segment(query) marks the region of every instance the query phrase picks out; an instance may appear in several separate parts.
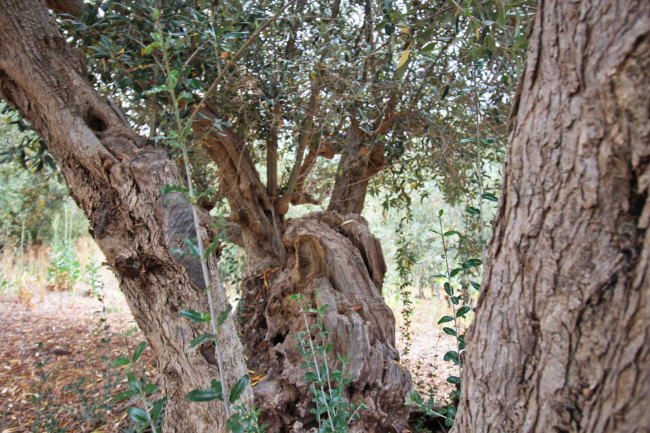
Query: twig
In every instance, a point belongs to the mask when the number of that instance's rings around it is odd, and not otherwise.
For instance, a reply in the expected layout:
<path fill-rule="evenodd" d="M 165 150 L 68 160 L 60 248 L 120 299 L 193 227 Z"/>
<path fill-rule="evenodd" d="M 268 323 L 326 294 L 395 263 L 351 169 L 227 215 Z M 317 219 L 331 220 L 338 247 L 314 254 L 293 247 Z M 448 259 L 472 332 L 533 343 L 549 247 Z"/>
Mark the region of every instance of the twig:
<path fill-rule="evenodd" d="M 221 80 L 248 47 L 270 23 L 278 19 L 281 13 L 285 11 L 290 6 L 295 3 L 296 0 L 292 0 L 284 6 L 272 17 L 268 19 L 258 27 L 237 52 L 233 55 L 224 68 L 216 78 L 208 89 L 199 103 L 188 118 L 186 123 L 190 124 L 200 111 L 208 97 L 214 92 Z"/>

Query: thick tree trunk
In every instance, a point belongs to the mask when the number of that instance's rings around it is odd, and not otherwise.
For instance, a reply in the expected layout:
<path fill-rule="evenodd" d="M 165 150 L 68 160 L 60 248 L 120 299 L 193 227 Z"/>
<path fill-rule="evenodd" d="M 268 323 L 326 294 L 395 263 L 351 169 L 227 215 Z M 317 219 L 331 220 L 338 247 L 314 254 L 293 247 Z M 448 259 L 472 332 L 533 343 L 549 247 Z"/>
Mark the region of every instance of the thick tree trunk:
<path fill-rule="evenodd" d="M 0 95 L 17 107 L 43 137 L 64 174 L 73 196 L 91 220 L 92 234 L 114 269 L 135 317 L 160 360 L 164 386 L 169 400 L 166 412 L 166 432 L 224 431 L 224 419 L 220 403 L 190 404 L 183 399 L 188 390 L 204 387 L 217 375 L 208 346 L 189 350 L 188 341 L 205 331 L 180 318 L 180 309 L 207 310 L 199 264 L 188 257 L 172 257 L 168 251 L 182 246 L 183 239 L 195 237 L 189 205 L 177 196 L 159 194 L 163 186 L 182 184 L 177 168 L 162 150 L 141 147 L 141 139 L 129 129 L 120 112 L 101 99 L 88 83 L 82 55 L 66 45 L 41 1 L 5 1 L 0 8 Z M 342 217 L 335 213 L 321 214 L 287 223 L 276 213 L 243 143 L 233 134 L 215 136 L 198 121 L 195 130 L 221 168 L 221 187 L 230 203 L 234 220 L 242 229 L 242 243 L 247 251 L 249 277 L 246 282 L 244 307 L 252 311 L 242 311 L 242 327 L 251 365 L 268 376 L 257 385 L 257 399 L 274 432 L 299 420 L 308 426 L 314 422 L 309 410 L 311 401 L 293 334 L 303 329 L 297 305 L 289 302 L 287 296 L 301 291 L 318 304 L 329 303 L 324 323 L 335 345 L 332 354 L 350 355 L 349 372 L 355 379 L 346 392 L 353 402 L 364 401 L 367 405 L 353 431 L 402 431 L 409 411 L 402 403 L 411 386 L 408 371 L 397 363 L 399 357 L 394 345 L 394 318 L 381 297 L 381 285 L 385 271 L 380 247 L 358 215 Z M 220 334 L 221 346 L 226 349 L 227 381 L 231 384 L 246 372 L 232 321 L 228 321 Z M 354 212 L 360 211 L 364 197 L 351 201 Z M 225 293 L 216 293 L 220 309 L 226 305 Z"/>
<path fill-rule="evenodd" d="M 266 376 L 254 389 L 257 404 L 263 409 L 263 421 L 270 422 L 270 432 L 280 432 L 299 421 L 306 429 L 316 426 L 315 419 L 308 411 L 314 406 L 307 382 L 302 378 L 306 370 L 300 365 L 305 361 L 300 355 L 294 335 L 304 331 L 305 325 L 298 302 L 289 300 L 289 295 L 301 293 L 318 308 L 328 303 L 323 324 L 331 333 L 323 344 L 334 343 L 330 359 L 339 369 L 336 354 L 350 357 L 349 373 L 354 380 L 347 390 L 347 400 L 357 403 L 361 400 L 370 407 L 360 412 L 362 418 L 353 425 L 352 432 L 403 432 L 409 412 L 403 401 L 411 389 L 410 373 L 398 363 L 399 355 L 395 347 L 395 322 L 392 312 L 382 299 L 381 290 L 385 266 L 380 244 L 369 232 L 366 222 L 356 214 L 342 216 L 336 212 L 321 212 L 288 222 L 283 240 L 289 254 L 287 264 L 277 268 L 270 268 L 258 278 L 250 277 L 243 286 L 245 295 L 240 313 L 249 367 Z"/>
<path fill-rule="evenodd" d="M 649 280 L 650 246 L 648 190 L 650 183 L 650 3 L 645 0 L 595 1 L 574 2 L 541 0 L 533 29 L 527 65 L 513 113 L 511 138 L 503 195 L 488 258 L 476 320 L 469 334 L 461 401 L 454 432 L 647 432 L 650 427 L 650 286 Z"/>
<path fill-rule="evenodd" d="M 164 185 L 182 185 L 177 168 L 163 150 L 141 147 L 141 139 L 131 131 L 120 115 L 93 90 L 87 79 L 82 54 L 68 47 L 41 0 L 6 0 L 0 7 L 0 96 L 13 104 L 44 138 L 52 155 L 59 165 L 75 200 L 90 219 L 93 236 L 117 275 L 132 312 L 159 360 L 163 386 L 168 398 L 165 422 L 165 432 L 205 432 L 226 431 L 222 403 L 189 403 L 183 398 L 191 389 L 208 387 L 211 379 L 218 376 L 211 351 L 207 347 L 189 348 L 189 341 L 208 330 L 191 324 L 180 316 L 180 309 L 208 310 L 198 262 L 186 257 L 175 259 L 168 251 L 182 247 L 183 238 L 195 236 L 189 204 L 177 196 L 159 194 Z M 247 372 L 232 320 L 227 320 L 218 338 L 225 353 L 226 379 L 231 385 Z M 223 309 L 227 301 L 224 293 L 215 293 L 219 309 Z"/>
<path fill-rule="evenodd" d="M 303 293 L 316 304 L 330 304 L 325 319 L 325 327 L 333 332 L 329 341 L 335 343 L 332 354 L 351 355 L 350 373 L 355 379 L 348 389 L 348 397 L 355 402 L 362 400 L 370 407 L 361 412 L 361 420 L 356 423 L 353 431 L 402 431 L 410 410 L 402 403 L 411 388 L 409 371 L 397 364 L 399 356 L 394 346 L 395 325 L 392 312 L 383 301 L 381 294 L 385 265 L 379 243 L 370 233 L 364 221 L 356 213 L 343 217 L 337 212 L 318 213 L 284 223 L 283 215 L 275 211 L 244 144 L 235 132 L 227 128 L 215 132 L 209 122 L 198 123 L 195 129 L 209 154 L 220 167 L 220 187 L 230 204 L 233 220 L 241 227 L 243 247 L 247 255 L 247 276 L 242 285 L 242 296 L 238 316 L 249 368 L 266 377 L 254 388 L 257 405 L 263 410 L 262 419 L 270 424 L 270 431 L 275 432 L 299 422 L 308 427 L 315 425 L 313 416 L 309 413 L 313 397 L 308 390 L 308 383 L 301 378 L 305 372 L 294 335 L 303 330 L 304 322 L 299 313 L 299 305 L 287 298 L 292 294 Z M 346 198 L 343 208 L 353 207 L 355 211 L 362 209 L 367 182 L 354 182 L 366 176 L 358 171 L 342 172 L 346 183 L 339 182 L 342 191 L 347 184 L 360 193 Z M 320 299 L 315 299 L 315 291 L 320 292 Z"/>

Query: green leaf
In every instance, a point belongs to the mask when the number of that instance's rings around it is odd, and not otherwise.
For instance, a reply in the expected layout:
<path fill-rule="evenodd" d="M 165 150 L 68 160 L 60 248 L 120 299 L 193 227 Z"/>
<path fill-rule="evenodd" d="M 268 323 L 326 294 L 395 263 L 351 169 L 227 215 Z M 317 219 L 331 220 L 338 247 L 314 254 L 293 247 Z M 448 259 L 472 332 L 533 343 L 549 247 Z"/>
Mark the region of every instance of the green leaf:
<path fill-rule="evenodd" d="M 161 415 L 164 409 L 164 405 L 167 401 L 167 397 L 163 397 L 155 402 L 150 412 L 150 416 L 152 420 L 154 420 L 158 419 Z"/>
<path fill-rule="evenodd" d="M 444 327 L 443 330 L 446 334 L 453 336 L 457 336 L 457 334 L 455 330 L 451 328 L 447 327 Z"/>
<path fill-rule="evenodd" d="M 194 239 L 185 238 L 184 241 L 187 246 L 188 246 L 190 255 L 199 260 L 201 259 L 201 254 L 199 249 Z"/>
<path fill-rule="evenodd" d="M 303 377 L 303 379 L 313 383 L 318 382 L 318 378 L 315 372 L 306 372 Z"/>
<path fill-rule="evenodd" d="M 321 318 L 324 317 L 325 312 L 329 306 L 329 304 L 325 304 L 319 308 L 319 312 L 318 313 Z"/>
<path fill-rule="evenodd" d="M 134 391 L 139 392 L 141 388 L 140 383 L 133 372 L 128 372 L 127 375 L 127 381 L 129 385 L 130 388 Z"/>
<path fill-rule="evenodd" d="M 221 236 L 217 236 L 212 242 L 208 248 L 205 253 L 205 256 L 208 257 L 221 245 Z"/>
<path fill-rule="evenodd" d="M 146 95 L 160 93 L 165 92 L 169 89 L 166 86 L 162 85 L 160 86 L 155 86 L 143 92 L 143 95 Z"/>
<path fill-rule="evenodd" d="M 456 313 L 456 317 L 464 317 L 464 315 L 468 313 L 471 310 L 469 306 L 462 306 Z"/>
<path fill-rule="evenodd" d="M 420 53 L 424 54 L 432 51 L 435 49 L 436 45 L 434 42 L 431 42 L 420 49 Z"/>
<path fill-rule="evenodd" d="M 202 82 L 194 78 L 190 80 L 190 88 L 196 90 L 203 90 L 203 86 Z"/>
<path fill-rule="evenodd" d="M 472 215 L 480 215 L 481 212 L 480 211 L 478 208 L 470 206 L 468 206 L 467 209 L 468 213 Z"/>
<path fill-rule="evenodd" d="M 498 202 L 498 200 L 497 196 L 491 193 L 483 193 L 482 195 L 483 199 L 485 199 L 494 202 Z"/>
<path fill-rule="evenodd" d="M 137 423 L 142 424 L 148 423 L 150 419 L 149 414 L 145 411 L 139 408 L 135 407 L 129 407 L 128 409 L 127 407 L 127 412 L 130 418 Z"/>
<path fill-rule="evenodd" d="M 474 281 L 469 282 L 471 283 L 471 284 L 477 291 L 480 290 L 480 284 Z"/>
<path fill-rule="evenodd" d="M 161 42 L 153 42 L 145 47 L 143 50 L 143 54 L 147 55 L 152 53 L 154 49 L 162 47 L 162 46 Z"/>
<path fill-rule="evenodd" d="M 249 380 L 249 376 L 246 374 L 234 385 L 230 393 L 229 400 L 231 404 L 238 400 L 239 398 L 245 390 Z"/>
<path fill-rule="evenodd" d="M 145 395 L 149 395 L 157 391 L 158 390 L 157 386 L 151 383 L 147 383 L 149 384 L 146 384 L 144 389 L 143 391 Z"/>
<path fill-rule="evenodd" d="M 190 342 L 190 347 L 194 347 L 204 342 L 215 339 L 215 335 L 210 333 L 205 333 L 194 339 Z"/>
<path fill-rule="evenodd" d="M 450 300 L 454 305 L 458 305 L 460 301 L 458 297 L 454 296 L 450 296 Z"/>
<path fill-rule="evenodd" d="M 235 413 L 227 420 L 226 425 L 227 429 L 232 433 L 243 433 L 246 431 L 244 427 L 241 422 L 239 413 Z"/>
<path fill-rule="evenodd" d="M 216 380 L 217 379 L 212 379 L 211 382 L 211 388 L 216 390 L 222 392 L 222 387 L 221 382 Z"/>
<path fill-rule="evenodd" d="M 164 188 L 160 190 L 161 195 L 162 194 L 168 194 L 172 192 L 181 192 L 185 194 L 189 193 L 188 192 L 187 188 L 182 187 L 177 185 L 172 185 L 166 184 Z"/>
<path fill-rule="evenodd" d="M 203 313 L 192 310 L 181 310 L 181 316 L 187 319 L 188 319 L 194 323 L 205 323 L 211 321 L 210 316 Z"/>
<path fill-rule="evenodd" d="M 455 376 L 450 376 L 445 380 L 449 383 L 454 384 L 460 384 L 460 378 Z"/>
<path fill-rule="evenodd" d="M 433 275 L 433 278 L 444 278 L 448 277 L 444 274 L 437 274 Z"/>
<path fill-rule="evenodd" d="M 447 282 L 445 282 L 444 285 L 444 289 L 446 294 L 450 296 L 452 296 L 453 295 L 453 291 L 450 284 Z"/>
<path fill-rule="evenodd" d="M 470 269 L 469 268 L 478 266 L 482 265 L 482 261 L 478 259 L 470 259 L 462 263 L 462 267 L 466 269 Z"/>
<path fill-rule="evenodd" d="M 446 361 L 451 361 L 458 365 L 458 354 L 457 352 L 452 350 L 453 351 L 449 351 L 444 355 L 443 360 Z"/>
<path fill-rule="evenodd" d="M 222 393 L 220 389 L 219 390 L 212 388 L 208 389 L 202 390 L 201 389 L 193 390 L 188 393 L 185 398 L 187 401 L 196 402 L 204 402 L 213 400 L 217 399 L 222 400 Z"/>
<path fill-rule="evenodd" d="M 183 100 L 192 101 L 194 98 L 192 94 L 190 92 L 184 91 L 185 92 L 181 92 L 178 97 L 178 100 Z"/>
<path fill-rule="evenodd" d="M 459 235 L 461 234 L 458 231 L 452 230 L 444 233 L 443 236 L 448 237 L 446 236 Z"/>
<path fill-rule="evenodd" d="M 112 399 L 113 402 L 117 402 L 135 396 L 138 392 L 131 390 L 120 393 Z"/>
<path fill-rule="evenodd" d="M 459 273 L 463 271 L 463 268 L 456 268 L 451 271 L 450 276 L 452 278 L 459 274 Z"/>
<path fill-rule="evenodd" d="M 112 364 L 113 367 L 119 367 L 130 364 L 130 362 L 127 358 L 123 357 L 119 357 L 115 359 Z"/>
<path fill-rule="evenodd" d="M 453 321 L 455 319 L 451 316 L 444 316 L 439 320 L 438 324 L 441 324 Z"/>
<path fill-rule="evenodd" d="M 225 310 L 221 311 L 218 318 L 217 323 L 216 325 L 218 330 L 222 325 L 223 325 L 229 316 L 233 308 L 231 304 L 228 304 Z"/>
<path fill-rule="evenodd" d="M 453 405 L 449 405 L 448 408 L 448 412 L 449 418 L 454 419 L 455 415 L 456 415 L 457 411 L 456 407 Z"/>
<path fill-rule="evenodd" d="M 133 362 L 135 363 L 139 359 L 143 352 L 146 347 L 146 343 L 145 342 L 141 342 L 136 348 L 134 351 L 133 358 Z"/>

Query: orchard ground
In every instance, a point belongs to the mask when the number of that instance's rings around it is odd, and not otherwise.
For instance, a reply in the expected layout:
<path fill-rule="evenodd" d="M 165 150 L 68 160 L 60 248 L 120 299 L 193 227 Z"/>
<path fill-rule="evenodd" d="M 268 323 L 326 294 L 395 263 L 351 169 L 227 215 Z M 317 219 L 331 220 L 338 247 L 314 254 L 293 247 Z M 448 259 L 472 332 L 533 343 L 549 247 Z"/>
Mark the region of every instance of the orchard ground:
<path fill-rule="evenodd" d="M 128 432 L 131 424 L 125 409 L 139 402 L 126 400 L 111 403 L 111 398 L 128 389 L 124 371 L 111 365 L 114 359 L 134 349 L 143 338 L 138 330 L 125 339 L 122 334 L 136 326 L 125 300 L 112 273 L 103 266 L 99 272 L 104 285 L 103 303 L 90 294 L 87 283 L 77 283 L 73 291 L 52 291 L 47 288 L 46 277 L 48 254 L 46 249 L 33 249 L 22 258 L 6 252 L 0 262 L 0 275 L 3 279 L 0 294 L 0 433 L 37 431 L 58 432 L 76 431 L 91 432 Z M 435 296 L 429 299 L 414 299 L 414 310 L 409 330 L 410 344 L 398 331 L 396 337 L 402 363 L 411 371 L 414 388 L 425 394 L 432 393 L 440 405 L 445 403 L 452 389 L 445 378 L 458 374 L 455 366 L 443 359 L 445 352 L 454 349 L 455 340 L 442 332 L 437 320 L 448 312 L 445 300 Z M 156 361 L 148 348 L 140 364 L 151 382 L 156 382 Z M 99 262 L 101 255 L 87 238 L 77 243 L 78 257 L 92 257 Z M 387 302 L 393 310 L 399 330 L 403 322 L 400 296 L 387 296 Z M 429 295 L 438 291 L 428 289 L 424 292 Z M 251 372 L 253 377 L 261 372 Z M 234 292 L 232 302 L 237 301 Z"/>

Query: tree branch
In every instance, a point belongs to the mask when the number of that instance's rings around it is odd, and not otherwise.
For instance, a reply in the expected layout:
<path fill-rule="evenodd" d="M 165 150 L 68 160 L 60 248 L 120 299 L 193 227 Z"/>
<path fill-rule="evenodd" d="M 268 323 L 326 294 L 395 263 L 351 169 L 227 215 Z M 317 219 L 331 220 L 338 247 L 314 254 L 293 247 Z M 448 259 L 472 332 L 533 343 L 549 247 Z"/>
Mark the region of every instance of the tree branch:
<path fill-rule="evenodd" d="M 271 121 L 271 126 L 267 143 L 266 157 L 267 161 L 267 193 L 272 201 L 276 200 L 278 196 L 278 177 L 277 173 L 278 167 L 278 139 L 279 129 L 277 116 L 279 112 L 280 106 L 276 99 L 276 104 L 273 110 Z"/>
<path fill-rule="evenodd" d="M 241 136 L 232 129 L 222 125 L 215 126 L 218 116 L 214 113 L 218 111 L 211 107 L 205 107 L 201 112 L 201 119 L 192 122 L 192 129 L 210 157 L 219 167 L 220 190 L 228 201 L 231 209 L 231 219 L 241 227 L 242 235 L 241 243 L 249 254 L 256 255 L 255 251 L 260 252 L 259 266 L 267 266 L 269 261 L 282 260 L 285 253 L 281 241 L 282 225 L 283 221 L 280 215 L 276 220 L 273 210 L 273 205 L 256 169 L 252 157 Z"/>
<path fill-rule="evenodd" d="M 276 203 L 275 209 L 281 216 L 287 212 L 299 178 L 305 151 L 308 145 L 313 139 L 315 130 L 313 126 L 314 118 L 319 108 L 320 79 L 324 73 L 324 67 L 319 66 L 317 67 L 319 76 L 312 80 L 312 90 L 303 126 L 301 129 L 298 147 L 296 154 L 296 159 L 289 178 L 284 188 L 285 191 Z"/>
<path fill-rule="evenodd" d="M 58 14 L 68 14 L 73 16 L 78 17 L 81 12 L 85 9 L 85 5 L 83 0 L 45 0 L 48 7 Z"/>
<path fill-rule="evenodd" d="M 242 47 L 233 55 L 220 73 L 215 79 L 212 84 L 205 93 L 201 101 L 193 111 L 187 120 L 187 123 L 191 123 L 202 109 L 209 96 L 215 91 L 218 85 L 230 68 L 237 62 L 239 58 L 249 46 L 270 23 L 278 19 L 279 15 L 295 2 L 297 0 L 292 0 L 285 5 L 272 17 L 260 25 L 246 41 Z"/>

